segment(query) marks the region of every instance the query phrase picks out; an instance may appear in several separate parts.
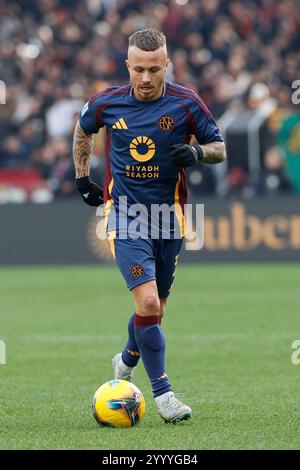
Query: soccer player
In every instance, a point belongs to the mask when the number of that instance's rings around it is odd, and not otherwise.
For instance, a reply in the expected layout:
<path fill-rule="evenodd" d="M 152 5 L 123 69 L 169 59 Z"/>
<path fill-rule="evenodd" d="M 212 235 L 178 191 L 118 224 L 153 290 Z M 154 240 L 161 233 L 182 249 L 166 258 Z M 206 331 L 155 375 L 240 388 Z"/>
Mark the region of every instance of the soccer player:
<path fill-rule="evenodd" d="M 130 77 L 130 85 L 112 87 L 95 94 L 83 108 L 74 133 L 73 153 L 76 172 L 76 185 L 84 201 L 91 206 L 98 206 L 105 203 L 105 215 L 109 243 L 117 264 L 133 296 L 135 311 L 128 322 L 128 340 L 122 352 L 116 355 L 112 362 L 116 379 L 132 380 L 133 371 L 141 357 L 150 381 L 160 416 L 167 422 L 175 422 L 190 418 L 192 414 L 191 408 L 178 400 L 175 396 L 165 368 L 165 340 L 161 325 L 167 299 L 173 282 L 175 269 L 184 234 L 184 206 L 187 196 L 185 168 L 191 165 L 221 163 L 225 157 L 225 146 L 218 128 L 202 99 L 192 90 L 165 80 L 168 61 L 165 35 L 153 28 L 135 32 L 129 39 L 128 58 L 126 62 Z M 127 196 L 127 205 L 141 204 L 149 210 L 153 204 L 166 204 L 175 208 L 173 221 L 167 233 L 156 219 L 159 235 L 151 238 L 151 232 L 147 227 L 138 239 L 126 231 L 126 237 L 120 222 L 115 225 L 111 224 L 111 213 L 120 214 L 120 196 Z M 93 136 L 105 125 L 107 133 L 107 165 L 104 191 L 89 179 L 89 166 L 93 145 Z M 189 144 L 193 134 L 199 143 L 193 145 Z M 131 219 L 129 210 L 125 217 Z M 150 216 L 150 224 L 154 223 Z"/>

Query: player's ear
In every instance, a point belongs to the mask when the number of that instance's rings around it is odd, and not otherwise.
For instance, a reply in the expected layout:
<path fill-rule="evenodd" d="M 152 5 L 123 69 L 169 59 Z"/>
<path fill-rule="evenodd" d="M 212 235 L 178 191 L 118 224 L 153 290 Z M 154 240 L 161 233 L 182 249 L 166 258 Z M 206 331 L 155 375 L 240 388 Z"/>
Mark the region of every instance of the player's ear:
<path fill-rule="evenodd" d="M 129 61 L 126 59 L 125 62 L 126 65 L 128 70 L 130 69 Z"/>

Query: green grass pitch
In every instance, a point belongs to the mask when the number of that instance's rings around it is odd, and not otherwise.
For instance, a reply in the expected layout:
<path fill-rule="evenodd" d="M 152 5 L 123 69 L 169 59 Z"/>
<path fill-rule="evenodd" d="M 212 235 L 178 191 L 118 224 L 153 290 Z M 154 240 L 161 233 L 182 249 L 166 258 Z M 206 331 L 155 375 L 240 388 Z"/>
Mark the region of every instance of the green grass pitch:
<path fill-rule="evenodd" d="M 146 414 L 141 424 L 134 429 L 114 429 L 100 428 L 92 416 L 91 403 L 94 392 L 102 383 L 112 379 L 111 357 L 120 350 L 125 341 L 127 320 L 133 309 L 132 300 L 116 267 L 0 268 L 0 339 L 5 340 L 7 351 L 7 365 L 0 365 L 0 449 L 263 449 L 300 449 L 300 416 L 299 397 L 300 367 L 292 364 L 292 341 L 300 338 L 299 315 L 300 265 L 179 265 L 175 282 L 163 325 L 167 340 L 167 371 L 177 395 L 193 408 L 193 419 L 177 425 L 166 425 L 158 415 L 147 377 L 141 363 L 135 373 L 135 382 L 144 394 L 146 401 Z"/>

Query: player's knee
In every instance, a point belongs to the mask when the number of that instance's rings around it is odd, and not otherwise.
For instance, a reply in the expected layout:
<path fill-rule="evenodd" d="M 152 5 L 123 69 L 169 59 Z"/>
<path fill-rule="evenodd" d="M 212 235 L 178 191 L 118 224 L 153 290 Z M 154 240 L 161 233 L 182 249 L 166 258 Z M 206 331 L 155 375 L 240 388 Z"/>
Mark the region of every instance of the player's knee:
<path fill-rule="evenodd" d="M 153 294 L 146 296 L 143 300 L 143 311 L 145 315 L 153 316 L 157 315 L 158 317 L 160 313 L 160 304 L 159 299 L 154 295 Z"/>

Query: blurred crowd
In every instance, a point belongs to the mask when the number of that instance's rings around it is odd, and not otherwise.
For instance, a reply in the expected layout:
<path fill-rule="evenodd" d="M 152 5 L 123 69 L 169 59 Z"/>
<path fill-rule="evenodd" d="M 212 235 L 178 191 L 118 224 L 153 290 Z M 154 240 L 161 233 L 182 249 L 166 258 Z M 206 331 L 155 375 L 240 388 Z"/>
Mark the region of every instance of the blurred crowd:
<path fill-rule="evenodd" d="M 276 136 L 282 117 L 298 111 L 291 101 L 291 85 L 300 75 L 300 5 L 298 0 L 251 0 L 247 1 L 207 0 L 35 0 L 0 1 L 0 78 L 6 85 L 5 104 L 0 104 L 0 190 L 1 175 L 13 170 L 34 171 L 46 190 L 58 197 L 64 197 L 74 193 L 74 172 L 72 160 L 72 133 L 81 107 L 93 93 L 109 85 L 128 83 L 128 74 L 124 62 L 127 54 L 128 36 L 137 30 L 155 26 L 166 34 L 171 64 L 168 71 L 168 79 L 192 88 L 202 96 L 218 122 L 222 123 L 222 117 L 233 109 L 254 109 L 256 99 L 272 101 L 272 117 L 268 125 L 270 136 L 268 147 L 263 149 L 261 174 L 254 183 L 249 180 L 247 169 L 237 163 L 219 175 L 208 166 L 199 173 L 190 175 L 192 191 L 213 195 L 221 186 L 226 194 L 257 194 L 275 190 L 281 194 L 293 190 L 284 168 L 283 157 L 277 144 Z M 100 136 L 96 143 L 92 166 L 93 176 L 101 183 L 104 167 L 104 153 Z"/>

